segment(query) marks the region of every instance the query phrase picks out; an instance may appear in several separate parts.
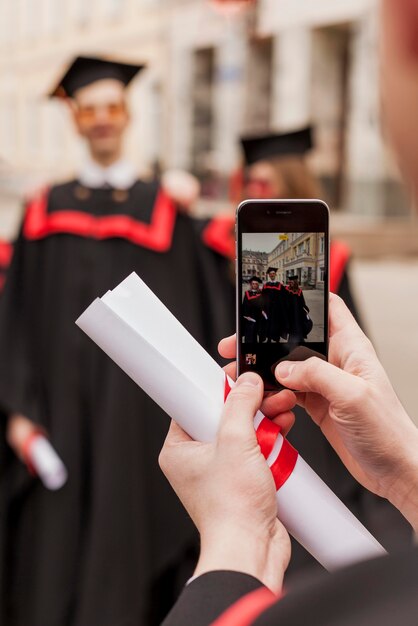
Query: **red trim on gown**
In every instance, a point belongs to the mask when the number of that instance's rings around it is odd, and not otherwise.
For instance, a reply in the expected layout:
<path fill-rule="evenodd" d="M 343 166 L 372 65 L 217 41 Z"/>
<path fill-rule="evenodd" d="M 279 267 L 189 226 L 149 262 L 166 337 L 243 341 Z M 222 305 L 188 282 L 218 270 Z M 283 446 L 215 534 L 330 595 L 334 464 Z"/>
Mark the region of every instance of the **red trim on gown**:
<path fill-rule="evenodd" d="M 97 217 L 85 212 L 73 210 L 60 210 L 48 214 L 48 193 L 43 193 L 31 201 L 28 205 L 22 233 L 26 239 L 33 240 L 41 239 L 50 235 L 66 233 L 99 240 L 110 238 L 121 238 L 126 239 L 137 245 L 152 249 L 158 252 L 167 252 L 171 246 L 176 218 L 176 208 L 174 202 L 160 189 L 155 202 L 151 220 L 149 224 L 136 220 L 129 216 L 117 214 Z"/>
<path fill-rule="evenodd" d="M 278 283 L 280 284 L 277 286 L 265 285 L 264 284 L 263 289 L 271 289 L 275 290 L 280 291 L 282 287 L 282 283 Z"/>
<path fill-rule="evenodd" d="M 9 265 L 11 260 L 13 249 L 13 245 L 8 242 L 0 240 L 0 267 L 3 268 L 7 268 Z"/>
<path fill-rule="evenodd" d="M 334 293 L 338 292 L 343 275 L 351 254 L 349 246 L 341 241 L 332 241 L 330 248 L 330 291 Z"/>
<path fill-rule="evenodd" d="M 262 292 L 261 291 L 255 295 L 250 295 L 249 291 L 246 291 L 245 294 L 248 300 L 256 299 L 260 297 L 262 294 Z"/>
<path fill-rule="evenodd" d="M 277 601 L 277 597 L 268 589 L 263 587 L 244 596 L 231 606 L 219 617 L 213 622 L 211 626 L 249 626 L 258 618 L 261 613 Z"/>
<path fill-rule="evenodd" d="M 234 259 L 235 255 L 234 221 L 233 217 L 223 215 L 213 218 L 204 229 L 202 236 L 203 242 L 210 248 L 222 255 L 228 258 Z"/>

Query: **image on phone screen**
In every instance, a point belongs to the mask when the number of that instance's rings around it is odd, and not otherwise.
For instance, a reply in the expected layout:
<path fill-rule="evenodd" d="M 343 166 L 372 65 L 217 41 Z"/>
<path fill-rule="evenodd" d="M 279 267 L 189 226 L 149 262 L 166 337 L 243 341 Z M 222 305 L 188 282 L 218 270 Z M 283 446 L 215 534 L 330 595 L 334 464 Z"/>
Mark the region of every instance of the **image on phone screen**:
<path fill-rule="evenodd" d="M 328 293 L 327 284 L 328 256 L 328 230 L 279 230 L 272 232 L 245 232 L 245 221 L 239 231 L 238 277 L 239 281 L 237 297 L 239 301 L 238 315 L 240 372 L 254 371 L 260 374 L 264 380 L 267 388 L 275 388 L 277 384 L 274 375 L 274 369 L 281 360 L 303 360 L 312 356 L 327 357 L 327 346 Z M 274 225 L 274 219 L 268 222 Z"/>

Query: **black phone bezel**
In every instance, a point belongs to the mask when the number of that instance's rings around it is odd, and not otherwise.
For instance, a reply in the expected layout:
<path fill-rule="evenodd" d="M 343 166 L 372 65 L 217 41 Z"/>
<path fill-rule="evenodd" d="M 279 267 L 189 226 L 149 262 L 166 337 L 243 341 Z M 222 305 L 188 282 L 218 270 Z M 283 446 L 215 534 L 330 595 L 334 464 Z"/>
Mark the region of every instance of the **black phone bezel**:
<path fill-rule="evenodd" d="M 327 204 L 319 199 L 296 199 L 288 200 L 271 199 L 267 200 L 245 200 L 237 207 L 236 216 L 236 299 L 237 375 L 247 370 L 243 361 L 243 356 L 241 336 L 241 316 L 242 296 L 241 292 L 242 278 L 242 232 L 323 232 L 325 236 L 325 260 L 324 290 L 328 296 L 324 298 L 324 321 L 325 351 L 324 358 L 328 359 L 329 329 L 329 252 L 330 248 L 329 235 L 329 209 Z M 265 391 L 275 391 L 285 388 L 278 383 L 274 386 L 265 380 Z"/>

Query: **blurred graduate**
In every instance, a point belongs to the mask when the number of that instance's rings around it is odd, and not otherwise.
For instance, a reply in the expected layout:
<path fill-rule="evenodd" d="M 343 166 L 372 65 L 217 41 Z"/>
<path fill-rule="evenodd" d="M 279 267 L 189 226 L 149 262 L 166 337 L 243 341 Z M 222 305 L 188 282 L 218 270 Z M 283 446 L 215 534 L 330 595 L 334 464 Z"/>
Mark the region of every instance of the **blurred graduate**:
<path fill-rule="evenodd" d="M 159 623 L 189 573 L 196 538 L 195 529 L 156 464 L 168 425 L 168 418 L 135 384 L 76 328 L 75 319 L 94 300 L 135 270 L 205 348 L 214 354 L 219 337 L 233 330 L 234 297 L 221 229 L 217 223 L 196 221 L 184 210 L 185 198 L 160 183 L 139 180 L 135 167 L 124 157 L 123 139 L 130 120 L 125 89 L 144 67 L 101 58 L 77 57 L 51 93 L 69 107 L 78 133 L 86 141 L 90 154 L 74 180 L 55 185 L 29 200 L 0 307 L 0 403 L 7 411 L 6 438 L 14 454 L 2 461 L 0 491 L 0 623 L 17 626 L 146 626 Z M 66 467 L 69 479 L 60 490 L 47 490 L 29 466 L 30 443 L 38 431 L 48 438 Z M 208 294 L 222 292 L 222 298 L 212 299 Z"/>

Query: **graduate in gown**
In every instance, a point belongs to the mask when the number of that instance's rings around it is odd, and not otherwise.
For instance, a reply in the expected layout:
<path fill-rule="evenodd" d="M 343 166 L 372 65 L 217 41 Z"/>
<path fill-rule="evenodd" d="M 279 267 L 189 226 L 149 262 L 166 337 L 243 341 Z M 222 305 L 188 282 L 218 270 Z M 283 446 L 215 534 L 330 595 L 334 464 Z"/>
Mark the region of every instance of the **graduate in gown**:
<path fill-rule="evenodd" d="M 277 268 L 272 267 L 268 267 L 266 274 L 268 278 L 263 287 L 263 296 L 265 305 L 265 309 L 267 317 L 263 330 L 263 341 L 269 342 L 280 342 L 281 336 L 284 340 L 289 332 L 286 305 L 286 300 L 285 287 L 281 282 L 277 280 Z"/>
<path fill-rule="evenodd" d="M 9 626 L 147 626 L 160 623 L 193 565 L 196 536 L 194 528 L 159 469 L 157 459 L 168 425 L 168 417 L 75 326 L 75 320 L 96 297 L 102 295 L 134 270 L 206 349 L 215 355 L 218 338 L 233 329 L 234 294 L 229 267 L 220 239 L 222 224 L 197 221 L 181 210 L 160 183 L 140 181 L 133 166 L 123 158 L 122 140 L 129 121 L 125 88 L 142 67 L 79 56 L 53 91 L 70 105 L 77 129 L 89 146 L 90 158 L 74 179 L 51 187 L 29 200 L 0 307 L 0 404 L 9 414 L 6 436 L 14 451 L 0 467 L 0 622 Z M 25 458 L 21 433 L 31 429 L 44 431 L 68 470 L 68 481 L 59 491 L 48 491 L 18 458 Z M 216 290 L 223 298 L 209 298 Z"/>
<path fill-rule="evenodd" d="M 252 276 L 250 279 L 250 289 L 246 291 L 244 295 L 242 308 L 243 322 L 243 328 L 244 342 L 249 344 L 258 342 L 262 323 L 266 318 L 266 314 L 264 308 L 264 303 L 263 292 L 259 289 L 262 282 L 257 276 Z"/>
<path fill-rule="evenodd" d="M 309 313 L 309 308 L 306 303 L 302 290 L 299 286 L 298 278 L 295 274 L 288 278 L 288 284 L 285 289 L 286 295 L 286 305 L 288 324 L 288 329 L 289 335 L 287 340 L 291 343 L 301 343 L 307 338 L 306 325 L 307 314 Z"/>

